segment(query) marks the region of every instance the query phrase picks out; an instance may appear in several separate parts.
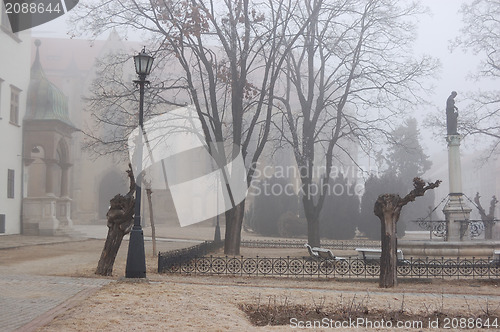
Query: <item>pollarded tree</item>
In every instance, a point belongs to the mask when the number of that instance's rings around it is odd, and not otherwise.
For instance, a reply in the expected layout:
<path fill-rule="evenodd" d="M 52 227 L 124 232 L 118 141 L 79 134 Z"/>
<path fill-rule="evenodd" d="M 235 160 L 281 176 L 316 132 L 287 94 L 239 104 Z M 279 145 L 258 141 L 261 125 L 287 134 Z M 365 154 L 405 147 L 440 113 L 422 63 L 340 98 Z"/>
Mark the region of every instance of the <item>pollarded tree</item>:
<path fill-rule="evenodd" d="M 110 200 L 110 206 L 106 216 L 107 216 L 107 223 L 108 231 L 106 240 L 96 269 L 95 274 L 106 276 L 111 276 L 116 256 L 122 243 L 123 237 L 131 231 L 133 224 L 133 215 L 135 203 L 135 199 L 134 195 L 136 185 L 134 175 L 130 163 L 127 172 L 130 182 L 129 192 L 124 195 L 118 194 Z"/>
<path fill-rule="evenodd" d="M 378 176 L 373 174 L 365 181 L 364 188 L 364 192 L 361 198 L 360 215 L 357 226 L 360 231 L 366 235 L 369 239 L 376 240 L 380 240 L 380 228 L 377 223 L 377 218 L 373 213 L 373 207 L 378 198 L 379 195 L 383 193 L 392 193 L 402 195 L 406 192 L 404 183 L 400 179 L 389 174 L 385 174 Z"/>
<path fill-rule="evenodd" d="M 315 247 L 320 245 L 319 217 L 324 204 L 334 160 L 341 154 L 349 153 L 348 144 L 357 144 L 369 151 L 377 138 L 390 136 L 390 130 L 396 119 L 401 118 L 402 111 L 424 103 L 418 93 L 423 90 L 422 82 L 432 76 L 438 65 L 436 61 L 426 56 L 415 58 L 411 46 L 416 37 L 416 19 L 425 11 L 415 2 L 370 0 L 324 2 L 299 40 L 295 42 L 293 50 L 287 58 L 285 91 L 280 95 L 283 118 L 276 126 L 281 132 L 284 140 L 292 146 L 300 175 L 305 213 L 308 224 L 308 242 Z M 317 1 L 300 2 L 300 8 L 293 17 L 295 24 L 302 25 L 312 14 Z M 324 170 L 320 176 L 315 176 L 318 168 Z M 348 156 L 354 160 L 357 156 Z M 321 188 L 317 192 L 312 188 Z"/>
<path fill-rule="evenodd" d="M 382 250 L 380 264 L 380 277 L 379 286 L 382 288 L 390 288 L 396 286 L 397 282 L 397 241 L 396 228 L 402 208 L 410 202 L 415 201 L 416 197 L 423 196 L 426 191 L 438 187 L 441 181 L 437 180 L 436 182 L 427 184 L 417 176 L 413 181 L 414 185 L 414 189 L 410 191 L 407 195 L 402 198 L 397 194 L 384 194 L 380 195 L 374 205 L 374 214 L 380 219 L 381 225 L 381 242 Z"/>
<path fill-rule="evenodd" d="M 480 196 L 477 191 L 474 201 L 477 207 L 484 225 L 485 229 L 485 239 L 490 240 L 493 238 L 493 227 L 495 223 L 494 219 L 495 209 L 498 202 L 496 196 L 493 196 L 491 202 L 490 200 L 490 205 L 488 215 L 485 210 L 482 206 L 480 202 Z"/>
<path fill-rule="evenodd" d="M 283 61 L 297 38 L 302 35 L 308 20 L 289 28 L 297 3 L 290 0 L 273 1 L 233 0 L 220 1 L 206 0 L 191 0 L 183 1 L 169 0 L 147 1 L 131 0 L 119 1 L 107 0 L 81 3 L 74 12 L 73 22 L 77 33 L 87 34 L 90 29 L 96 36 L 113 28 L 146 33 L 146 38 L 154 49 L 156 68 L 163 68 L 163 72 L 155 71 L 156 80 L 153 91 L 158 102 L 166 103 L 185 94 L 184 100 L 194 105 L 202 127 L 202 135 L 210 152 L 218 160 L 227 160 L 224 150 L 221 146 L 213 143 L 222 142 L 239 148 L 247 165 L 254 165 L 262 152 L 269 136 L 275 86 L 280 74 Z M 245 200 L 226 212 L 225 254 L 239 255 L 240 240 Z M 131 119 L 126 115 L 117 122 L 127 124 L 120 130 L 106 131 L 112 135 L 104 140 L 97 136 L 99 146 L 124 146 L 127 132 L 132 131 Z M 121 98 L 128 93 L 122 93 L 123 82 L 118 81 L 118 91 L 110 91 L 106 85 L 100 85 L 95 100 L 99 100 L 99 95 L 104 97 L 121 112 L 125 108 Z M 246 173 L 246 182 L 250 183 L 255 170 L 251 166 Z M 96 118 L 115 123 L 113 115 L 101 115 Z M 177 93 L 168 94 L 173 88 Z M 107 111 L 112 107 L 100 108 Z M 177 72 L 171 68 L 180 68 Z M 168 77 L 163 81 L 160 77 Z"/>

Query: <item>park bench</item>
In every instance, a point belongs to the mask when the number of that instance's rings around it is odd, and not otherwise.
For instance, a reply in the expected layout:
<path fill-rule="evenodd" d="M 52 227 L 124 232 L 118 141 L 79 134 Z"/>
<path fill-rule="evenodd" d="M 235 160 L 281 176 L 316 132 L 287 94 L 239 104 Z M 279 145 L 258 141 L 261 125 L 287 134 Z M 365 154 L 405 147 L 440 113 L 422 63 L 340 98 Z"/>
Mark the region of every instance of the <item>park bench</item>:
<path fill-rule="evenodd" d="M 308 250 L 310 257 L 316 260 L 327 260 L 336 261 L 345 260 L 345 258 L 335 256 L 332 252 L 331 250 L 323 248 L 316 247 L 312 247 L 307 243 L 306 242 L 305 246 Z"/>
<path fill-rule="evenodd" d="M 493 265 L 497 265 L 500 266 L 500 250 L 494 250 L 492 259 L 490 263 Z"/>
<path fill-rule="evenodd" d="M 376 262 L 379 263 L 381 258 L 382 251 L 381 248 L 357 248 L 355 249 L 358 253 L 358 258 L 363 260 L 366 263 L 372 263 Z M 401 249 L 397 249 L 397 258 L 398 264 L 406 264 L 409 262 L 408 261 L 404 259 L 404 257 L 403 253 Z"/>

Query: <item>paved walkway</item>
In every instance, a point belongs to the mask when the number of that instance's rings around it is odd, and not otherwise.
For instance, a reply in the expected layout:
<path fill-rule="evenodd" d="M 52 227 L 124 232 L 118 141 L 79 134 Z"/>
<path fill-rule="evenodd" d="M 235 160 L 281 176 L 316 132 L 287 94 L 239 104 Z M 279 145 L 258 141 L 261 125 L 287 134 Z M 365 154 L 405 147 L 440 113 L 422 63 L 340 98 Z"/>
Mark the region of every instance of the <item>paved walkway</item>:
<path fill-rule="evenodd" d="M 6 332 L 11 331 L 33 331 L 49 322 L 56 316 L 62 312 L 70 308 L 81 300 L 92 294 L 104 285 L 113 281 L 108 279 L 88 278 L 55 277 L 47 276 L 19 275 L 8 275 L 2 274 L 0 277 L 0 331 Z"/>
<path fill-rule="evenodd" d="M 33 331 L 48 323 L 55 317 L 97 291 L 114 280 L 110 279 L 62 277 L 8 273 L 8 269 L 2 267 L 2 263 L 0 260 L 0 332 L 19 331 Z M 0 250 L 8 250 L 21 247 L 46 245 L 60 243 L 80 241 L 88 239 L 105 239 L 107 234 L 107 225 L 76 225 L 74 228 L 78 237 L 60 236 L 44 236 L 4 235 L 0 236 Z M 181 246 L 190 246 L 194 244 L 213 239 L 214 227 L 193 227 L 189 228 L 171 227 L 161 225 L 157 230 L 157 240 L 163 242 L 173 242 Z M 151 227 L 144 228 L 145 241 L 151 241 Z"/>
<path fill-rule="evenodd" d="M 115 280 L 110 279 L 45 276 L 22 274 L 12 274 L 2 267 L 2 263 L 0 260 L 0 332 L 19 331 L 33 331 L 48 323 L 56 316 L 75 305 L 80 301 L 96 292 L 102 287 Z M 90 238 L 95 239 L 106 239 L 107 229 L 106 225 L 88 226 L 84 225 L 75 227 L 80 236 L 77 238 L 65 236 L 44 236 L 4 235 L 0 236 L 0 251 L 29 246 L 36 246 L 78 241 L 82 241 Z M 201 233 L 200 239 L 194 240 L 167 237 L 159 238 L 158 241 L 175 242 L 182 242 L 186 247 L 201 242 L 206 233 L 212 233 L 213 229 L 209 228 Z M 150 230 L 145 229 L 145 241 L 152 241 L 149 236 Z M 163 235 L 177 235 L 170 231 L 165 231 Z"/>
<path fill-rule="evenodd" d="M 4 332 L 13 331 L 33 331 L 49 322 L 57 315 L 71 307 L 103 286 L 113 281 L 109 279 L 89 278 L 80 278 L 10 274 L 0 267 L 0 331 Z M 0 239 L 0 250 L 17 248 L 29 246 L 36 246 L 84 240 L 60 236 L 36 236 L 14 235 L 2 235 Z"/>

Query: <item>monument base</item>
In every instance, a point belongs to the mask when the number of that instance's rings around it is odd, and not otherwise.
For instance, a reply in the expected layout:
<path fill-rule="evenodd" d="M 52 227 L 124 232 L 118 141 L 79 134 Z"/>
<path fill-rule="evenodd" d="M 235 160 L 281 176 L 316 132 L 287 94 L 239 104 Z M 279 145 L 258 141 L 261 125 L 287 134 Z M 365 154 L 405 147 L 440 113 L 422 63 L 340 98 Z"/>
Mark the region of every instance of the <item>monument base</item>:
<path fill-rule="evenodd" d="M 492 241 L 478 240 L 467 242 L 454 242 L 432 241 L 406 240 L 400 240 L 398 243 L 398 249 L 401 249 L 404 253 L 405 258 L 408 257 L 449 257 L 453 258 L 460 257 L 492 258 L 495 250 L 497 250 L 500 246 L 500 241 Z"/>
<path fill-rule="evenodd" d="M 64 235 L 68 236 L 79 235 L 73 231 L 73 223 L 71 219 L 71 199 L 67 197 L 60 198 L 50 195 L 52 196 L 36 197 L 27 197 L 23 199 L 23 234 L 28 235 L 53 236 Z"/>
<path fill-rule="evenodd" d="M 465 221 L 470 219 L 470 213 L 472 209 L 468 207 L 465 203 L 462 198 L 463 195 L 460 193 L 458 194 L 450 193 L 450 198 L 443 209 L 443 213 L 445 214 L 446 224 L 447 229 L 446 236 L 446 241 L 463 241 L 466 237 L 466 232 L 469 224 Z"/>

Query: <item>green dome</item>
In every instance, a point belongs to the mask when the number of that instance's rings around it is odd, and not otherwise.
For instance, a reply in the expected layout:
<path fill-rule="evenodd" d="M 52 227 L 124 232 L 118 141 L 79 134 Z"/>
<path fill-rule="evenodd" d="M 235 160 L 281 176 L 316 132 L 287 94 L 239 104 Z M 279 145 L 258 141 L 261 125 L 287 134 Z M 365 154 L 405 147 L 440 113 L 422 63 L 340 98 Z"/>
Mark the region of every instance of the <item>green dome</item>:
<path fill-rule="evenodd" d="M 35 40 L 35 44 L 37 48 L 35 59 L 31 69 L 31 77 L 28 90 L 27 109 L 25 119 L 30 120 L 58 120 L 72 126 L 69 116 L 68 105 L 68 98 L 53 84 L 47 79 L 41 65 L 39 57 L 39 47 L 41 43 L 39 40 Z"/>

